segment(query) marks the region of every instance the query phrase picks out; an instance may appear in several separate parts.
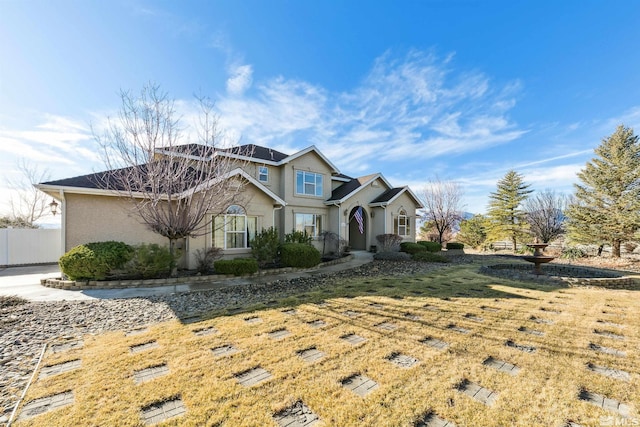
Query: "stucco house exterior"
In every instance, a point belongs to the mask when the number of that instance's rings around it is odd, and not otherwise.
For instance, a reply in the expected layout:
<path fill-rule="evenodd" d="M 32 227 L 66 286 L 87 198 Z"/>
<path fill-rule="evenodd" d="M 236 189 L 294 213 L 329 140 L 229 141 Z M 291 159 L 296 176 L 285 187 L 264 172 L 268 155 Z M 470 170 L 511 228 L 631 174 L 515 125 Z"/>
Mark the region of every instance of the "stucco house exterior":
<path fill-rule="evenodd" d="M 314 244 L 322 251 L 322 243 L 319 238 L 322 231 L 331 231 L 347 242 L 353 250 L 367 250 L 377 244 L 376 235 L 390 233 L 400 234 L 405 241 L 416 241 L 416 211 L 423 206 L 409 187 L 393 187 L 380 172 L 355 178 L 342 174 L 334 164 L 314 146 L 289 155 L 264 147 L 249 144 L 229 149 L 217 150 L 216 155 L 228 156 L 242 165 L 230 173 L 236 178 L 241 177 L 244 182 L 240 202 L 229 207 L 221 214 L 211 212 L 209 230 L 202 235 L 186 239 L 181 244 L 185 257 L 181 263 L 187 268 L 195 268 L 194 251 L 214 246 L 223 248 L 225 257 L 231 258 L 250 255 L 249 243 L 256 232 L 274 225 L 282 236 L 293 230 L 307 231 L 314 239 Z M 56 199 L 61 204 L 62 236 L 62 247 L 65 252 L 77 245 L 90 242 L 116 240 L 131 244 L 148 243 L 167 244 L 167 239 L 153 232 L 126 206 L 127 201 L 112 190 L 104 190 L 98 184 L 104 172 L 37 184 L 37 188 Z M 203 153 L 202 146 L 191 144 L 180 146 L 180 152 L 197 160 Z"/>

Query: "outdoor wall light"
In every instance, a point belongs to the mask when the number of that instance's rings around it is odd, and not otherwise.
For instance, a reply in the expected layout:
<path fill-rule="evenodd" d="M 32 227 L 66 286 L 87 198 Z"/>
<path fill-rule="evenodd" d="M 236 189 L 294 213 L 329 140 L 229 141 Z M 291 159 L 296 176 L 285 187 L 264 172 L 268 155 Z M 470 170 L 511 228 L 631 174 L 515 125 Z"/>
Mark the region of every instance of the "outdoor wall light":
<path fill-rule="evenodd" d="M 51 213 L 54 217 L 57 213 L 57 210 L 59 205 L 54 198 L 52 201 L 49 205 Z"/>

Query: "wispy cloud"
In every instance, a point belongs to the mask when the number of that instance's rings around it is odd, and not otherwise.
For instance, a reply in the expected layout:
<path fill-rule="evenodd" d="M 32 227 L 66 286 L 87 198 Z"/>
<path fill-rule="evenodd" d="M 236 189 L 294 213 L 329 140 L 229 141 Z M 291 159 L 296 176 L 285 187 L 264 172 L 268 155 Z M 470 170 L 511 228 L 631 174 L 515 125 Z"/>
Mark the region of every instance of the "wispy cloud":
<path fill-rule="evenodd" d="M 231 68 L 230 75 L 227 81 L 226 88 L 227 86 L 227 92 L 232 96 L 237 96 L 241 95 L 251 86 L 253 70 L 251 65 L 236 65 Z"/>
<path fill-rule="evenodd" d="M 94 148 L 92 135 L 87 125 L 75 119 L 51 114 L 45 114 L 38 118 L 36 124 L 29 129 L 18 129 L 0 128 L 0 152 L 5 153 L 5 161 L 9 158 L 16 159 L 21 158 L 51 168 L 50 165 L 73 165 L 79 167 L 80 165 L 93 164 L 99 160 Z"/>
<path fill-rule="evenodd" d="M 413 50 L 402 56 L 387 52 L 375 60 L 371 69 L 358 86 L 340 93 L 332 93 L 324 88 L 307 82 L 279 77 L 258 84 L 252 92 L 243 95 L 250 77 L 250 68 L 236 68 L 230 77 L 227 87 L 229 94 L 217 103 L 224 127 L 231 130 L 245 142 L 301 148 L 306 145 L 315 144 L 329 156 L 336 155 L 338 166 L 353 171 L 363 170 L 365 166 L 375 161 L 403 162 L 407 159 L 429 159 L 451 154 L 461 154 L 510 142 L 522 136 L 527 131 L 518 127 L 509 117 L 508 113 L 515 105 L 521 83 L 515 81 L 500 85 L 492 84 L 488 77 L 476 71 L 455 71 L 452 64 L 453 54 L 442 58 L 431 52 Z"/>

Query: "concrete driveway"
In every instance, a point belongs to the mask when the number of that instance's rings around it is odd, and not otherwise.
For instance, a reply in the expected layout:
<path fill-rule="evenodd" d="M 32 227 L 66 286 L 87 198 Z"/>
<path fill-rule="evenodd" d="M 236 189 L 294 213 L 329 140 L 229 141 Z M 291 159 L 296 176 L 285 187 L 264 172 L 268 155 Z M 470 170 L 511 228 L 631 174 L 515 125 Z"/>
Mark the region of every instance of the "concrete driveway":
<path fill-rule="evenodd" d="M 58 264 L 52 264 L 48 265 L 28 266 L 11 267 L 0 269 L 0 296 L 18 296 L 33 301 L 87 300 L 93 298 L 80 292 L 55 289 L 46 287 L 40 285 L 40 279 L 45 278 L 60 277 L 60 270 Z"/>
<path fill-rule="evenodd" d="M 317 274 L 331 273 L 360 266 L 373 260 L 373 254 L 363 251 L 355 251 L 352 258 L 347 262 L 323 267 L 315 270 L 290 272 L 277 276 L 245 277 L 229 279 L 212 283 L 179 284 L 153 287 L 118 289 L 105 289 L 78 291 L 72 291 L 50 288 L 40 285 L 40 278 L 60 277 L 61 273 L 57 264 L 49 265 L 4 268 L 0 270 L 0 296 L 18 296 L 31 301 L 60 301 L 146 297 L 154 295 L 166 295 L 175 293 L 199 291 L 219 288 L 223 286 L 241 286 L 249 282 L 266 281 L 272 281 L 276 279 L 293 279 L 299 277 L 311 277 Z"/>

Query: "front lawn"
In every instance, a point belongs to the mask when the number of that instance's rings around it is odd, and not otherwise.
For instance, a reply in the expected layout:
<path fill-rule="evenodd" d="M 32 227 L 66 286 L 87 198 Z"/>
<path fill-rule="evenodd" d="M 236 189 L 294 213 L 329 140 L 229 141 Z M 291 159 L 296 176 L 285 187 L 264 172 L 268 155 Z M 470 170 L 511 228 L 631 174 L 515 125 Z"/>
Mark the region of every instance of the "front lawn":
<path fill-rule="evenodd" d="M 165 322 L 128 335 L 124 331 L 84 337 L 82 347 L 56 352 L 48 351 L 40 368 L 80 359 L 80 368 L 37 380 L 28 391 L 25 403 L 72 390 L 74 403 L 18 422 L 19 426 L 141 425 L 156 420 L 149 415 L 165 401 L 178 398 L 182 409 L 164 415 L 178 414 L 161 425 L 275 426 L 288 415 L 281 411 L 304 404 L 320 421 L 309 425 L 340 426 L 414 426 L 429 413 L 460 426 L 562 426 L 571 421 L 585 426 L 598 424 L 605 419 L 622 419 L 625 410 L 631 421 L 640 419 L 640 299 L 637 292 L 574 288 L 557 288 L 478 275 L 478 264 L 453 265 L 417 277 L 344 279 L 336 285 L 278 301 L 274 309 L 249 309 L 239 314 L 212 313 L 207 319 L 191 323 Z M 598 407 L 587 400 L 597 395 L 621 402 L 620 413 Z M 159 377 L 138 383 L 145 372 L 157 372 Z M 602 374 L 617 371 L 617 378 Z"/>

